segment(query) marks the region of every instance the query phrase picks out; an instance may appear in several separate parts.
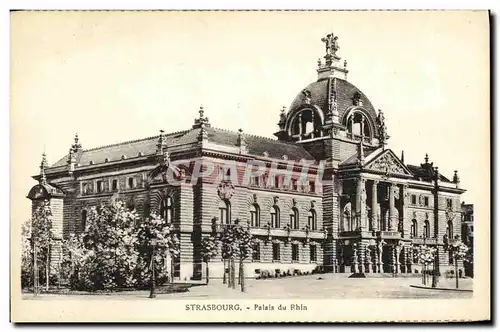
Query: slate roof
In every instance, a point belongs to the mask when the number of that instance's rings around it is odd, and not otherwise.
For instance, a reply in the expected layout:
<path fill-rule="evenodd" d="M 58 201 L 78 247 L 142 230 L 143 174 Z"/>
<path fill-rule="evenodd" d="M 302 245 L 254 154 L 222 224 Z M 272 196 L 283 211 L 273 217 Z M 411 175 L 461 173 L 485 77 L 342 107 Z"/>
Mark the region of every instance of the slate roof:
<path fill-rule="evenodd" d="M 114 144 L 81 151 L 75 155 L 77 164 L 84 165 L 89 165 L 91 161 L 95 164 L 99 164 L 104 163 L 107 158 L 109 162 L 121 160 L 124 154 L 128 159 L 138 157 L 141 152 L 141 156 L 155 155 L 159 136 L 153 136 L 146 138 Z M 281 142 L 271 138 L 262 137 L 248 134 L 244 134 L 247 145 L 248 155 L 263 156 L 266 151 L 269 158 L 281 159 L 285 155 L 291 160 L 314 160 L 313 156 L 306 151 L 302 146 L 291 143 Z M 206 129 L 208 133 L 208 141 L 217 144 L 233 147 L 237 147 L 238 136 L 238 132 L 209 127 Z M 198 128 L 169 134 L 165 134 L 167 148 L 170 146 L 179 146 L 197 143 L 199 133 L 201 129 Z M 67 165 L 68 154 L 49 167 L 49 170 L 55 171 Z"/>
<path fill-rule="evenodd" d="M 414 165 L 406 165 L 413 175 L 415 180 L 432 181 L 433 181 L 434 175 L 434 170 L 430 167 L 425 167 L 422 165 L 418 166 Z M 451 182 L 450 180 L 441 174 L 439 174 L 439 180 L 445 182 Z"/>

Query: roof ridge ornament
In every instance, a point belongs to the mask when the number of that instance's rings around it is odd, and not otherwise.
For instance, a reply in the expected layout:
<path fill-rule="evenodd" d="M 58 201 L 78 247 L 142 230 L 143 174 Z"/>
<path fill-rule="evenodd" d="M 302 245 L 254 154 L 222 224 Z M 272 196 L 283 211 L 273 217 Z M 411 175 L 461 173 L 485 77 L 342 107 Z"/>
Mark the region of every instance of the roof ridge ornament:
<path fill-rule="evenodd" d="M 379 114 L 378 112 L 377 120 L 379 135 L 379 141 L 382 148 L 385 149 L 385 146 L 389 137 L 387 134 L 387 127 L 385 123 L 385 117 L 382 110 L 379 109 Z"/>
<path fill-rule="evenodd" d="M 47 185 L 46 170 L 48 168 L 48 164 L 45 152 L 43 152 L 42 156 L 42 160 L 40 166 L 40 178 L 39 183 L 43 185 Z"/>
<path fill-rule="evenodd" d="M 81 150 L 82 146 L 79 142 L 79 138 L 78 133 L 76 133 L 74 139 L 74 144 L 72 146 L 72 150 L 73 148 L 74 152 L 77 152 L 79 150 Z"/>
<path fill-rule="evenodd" d="M 199 117 L 195 119 L 194 124 L 192 127 L 194 129 L 199 128 L 203 125 L 207 127 L 208 127 L 212 126 L 210 125 L 208 117 L 205 117 L 204 114 L 205 113 L 203 105 L 200 105 L 199 111 Z"/>

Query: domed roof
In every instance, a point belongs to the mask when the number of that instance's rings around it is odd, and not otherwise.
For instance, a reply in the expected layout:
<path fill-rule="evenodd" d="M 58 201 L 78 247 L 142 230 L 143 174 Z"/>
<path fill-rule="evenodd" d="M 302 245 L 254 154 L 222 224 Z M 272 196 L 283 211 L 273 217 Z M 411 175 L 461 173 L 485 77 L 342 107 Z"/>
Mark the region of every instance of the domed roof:
<path fill-rule="evenodd" d="M 356 94 L 359 96 L 359 102 L 357 106 L 361 107 L 367 111 L 375 120 L 378 115 L 370 101 L 363 92 L 351 83 L 343 79 L 336 77 L 332 77 L 330 78 L 324 78 L 310 84 L 301 91 L 294 100 L 291 105 L 288 112 L 291 113 L 296 110 L 303 107 L 308 104 L 304 92 L 309 91 L 310 105 L 316 105 L 326 114 L 329 108 L 329 89 L 332 84 L 337 94 L 337 107 L 339 114 L 339 118 L 342 119 L 347 110 L 351 107 L 356 105 L 354 102 Z"/>

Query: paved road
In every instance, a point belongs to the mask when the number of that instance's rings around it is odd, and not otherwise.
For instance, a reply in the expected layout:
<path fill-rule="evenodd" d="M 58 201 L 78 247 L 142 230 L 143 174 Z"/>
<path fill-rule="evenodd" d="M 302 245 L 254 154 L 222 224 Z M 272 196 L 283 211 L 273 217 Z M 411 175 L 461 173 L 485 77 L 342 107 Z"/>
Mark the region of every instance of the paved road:
<path fill-rule="evenodd" d="M 172 294 L 159 294 L 156 299 L 225 299 L 282 298 L 321 299 L 333 298 L 337 299 L 372 298 L 471 298 L 473 293 L 410 288 L 410 284 L 421 285 L 421 278 L 341 278 L 335 275 L 320 275 L 324 279 L 318 280 L 318 275 L 295 277 L 273 280 L 248 280 L 245 294 L 241 292 L 238 287 L 234 290 L 229 288 L 218 281 L 205 286 L 197 286 L 190 288 L 189 292 Z M 75 299 L 123 299 L 140 298 L 147 299 L 149 292 L 145 291 L 133 291 L 106 295 L 41 295 L 38 299 L 52 299 L 56 300 L 70 298 Z M 448 280 L 442 278 L 438 287 L 455 288 L 454 279 Z M 460 279 L 460 286 L 466 289 L 472 289 L 472 279 Z M 24 295 L 26 299 L 33 299 L 33 295 Z"/>

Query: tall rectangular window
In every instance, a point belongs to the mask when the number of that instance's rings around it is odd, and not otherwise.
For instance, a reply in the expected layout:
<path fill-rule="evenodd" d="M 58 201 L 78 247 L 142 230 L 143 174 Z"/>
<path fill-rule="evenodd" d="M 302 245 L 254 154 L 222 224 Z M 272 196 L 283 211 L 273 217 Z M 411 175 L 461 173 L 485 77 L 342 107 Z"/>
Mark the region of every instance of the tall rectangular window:
<path fill-rule="evenodd" d="M 310 247 L 310 261 L 312 262 L 316 262 L 317 260 L 317 246 L 315 244 L 311 244 Z"/>
<path fill-rule="evenodd" d="M 273 261 L 279 261 L 280 259 L 280 244 L 278 243 L 274 243 L 272 244 L 273 250 Z"/>
<path fill-rule="evenodd" d="M 252 260 L 255 261 L 260 261 L 260 245 L 259 243 L 255 243 L 253 246 L 252 251 Z"/>
<path fill-rule="evenodd" d="M 113 191 L 118 190 L 118 181 L 117 179 L 113 179 L 112 182 L 112 189 Z"/>
<path fill-rule="evenodd" d="M 133 177 L 129 177 L 128 180 L 128 187 L 129 189 L 133 189 L 134 187 L 135 182 Z"/>
<path fill-rule="evenodd" d="M 424 206 L 429 206 L 429 198 L 430 197 L 426 196 L 424 198 Z"/>
<path fill-rule="evenodd" d="M 298 189 L 297 179 L 291 179 L 291 189 L 295 191 L 299 190 Z"/>
<path fill-rule="evenodd" d="M 299 261 L 299 248 L 298 244 L 294 243 L 293 245 L 292 243 L 292 262 L 296 262 Z"/>
<path fill-rule="evenodd" d="M 274 185 L 276 188 L 280 188 L 281 184 L 280 177 L 281 176 L 277 175 L 274 178 Z"/>
<path fill-rule="evenodd" d="M 417 203 L 417 199 L 416 195 L 411 195 L 411 203 L 412 205 L 416 205 Z"/>
<path fill-rule="evenodd" d="M 102 193 L 104 190 L 104 182 L 102 180 L 98 180 L 97 183 L 97 191 L 98 193 Z"/>

